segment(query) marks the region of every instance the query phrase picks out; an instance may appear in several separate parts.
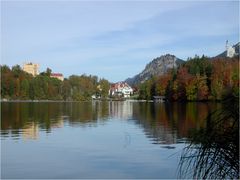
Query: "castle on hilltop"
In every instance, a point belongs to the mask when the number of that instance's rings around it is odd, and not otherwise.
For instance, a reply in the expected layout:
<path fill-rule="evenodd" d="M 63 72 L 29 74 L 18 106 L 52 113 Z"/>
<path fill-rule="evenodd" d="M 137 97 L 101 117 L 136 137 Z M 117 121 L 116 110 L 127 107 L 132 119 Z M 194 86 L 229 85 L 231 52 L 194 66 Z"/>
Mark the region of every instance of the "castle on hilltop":
<path fill-rule="evenodd" d="M 226 56 L 231 58 L 235 56 L 236 55 L 237 55 L 235 48 L 235 47 L 228 44 L 228 39 L 226 42 Z"/>
<path fill-rule="evenodd" d="M 39 64 L 34 64 L 31 62 L 27 63 L 24 63 L 23 66 L 23 71 L 27 72 L 28 73 L 34 75 L 32 76 L 37 76 L 39 73 Z"/>
<path fill-rule="evenodd" d="M 23 71 L 28 72 L 26 73 L 32 74 L 35 78 L 35 76 L 39 75 L 39 66 L 40 66 L 39 64 L 35 64 L 31 62 L 27 62 L 29 63 L 24 63 L 23 66 Z M 50 76 L 51 78 L 55 78 L 60 80 L 63 81 L 64 79 L 64 78 L 63 74 L 59 73 L 51 73 Z"/>

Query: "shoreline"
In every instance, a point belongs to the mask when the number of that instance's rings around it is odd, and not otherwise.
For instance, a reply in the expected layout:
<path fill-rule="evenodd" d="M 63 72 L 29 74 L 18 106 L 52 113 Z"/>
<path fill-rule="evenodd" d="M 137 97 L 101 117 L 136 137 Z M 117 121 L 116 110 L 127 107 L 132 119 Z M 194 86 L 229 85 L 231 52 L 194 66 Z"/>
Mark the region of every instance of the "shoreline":
<path fill-rule="evenodd" d="M 106 99 L 105 100 L 99 99 L 88 100 L 82 101 L 66 100 L 67 101 L 63 100 L 2 100 L 1 98 L 0 102 L 96 102 L 111 101 L 109 102 L 114 101 L 120 101 L 118 102 L 122 101 L 135 102 L 155 102 L 152 100 L 140 100 L 128 99 L 122 100 Z"/>
<path fill-rule="evenodd" d="M 147 100 L 141 99 L 143 100 L 129 99 L 120 100 L 110 99 L 95 99 L 82 101 L 66 100 L 14 100 L 0 99 L 1 104 L 2 103 L 7 102 L 33 102 L 37 103 L 46 102 L 59 102 L 63 103 L 74 102 L 102 102 L 106 101 L 113 102 L 111 101 L 118 102 L 116 101 L 123 102 L 121 101 L 134 102 L 145 102 L 150 103 L 148 102 L 157 103 L 176 103 L 174 102 L 183 103 L 196 102 L 205 103 L 214 102 L 218 103 L 222 101 L 207 100 L 203 101 L 162 101 Z"/>

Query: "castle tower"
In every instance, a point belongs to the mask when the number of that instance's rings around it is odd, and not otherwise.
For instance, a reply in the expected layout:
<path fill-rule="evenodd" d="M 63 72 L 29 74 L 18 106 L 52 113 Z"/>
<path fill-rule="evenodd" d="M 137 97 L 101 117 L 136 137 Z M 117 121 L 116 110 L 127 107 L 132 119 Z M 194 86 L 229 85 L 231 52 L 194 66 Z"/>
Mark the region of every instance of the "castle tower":
<path fill-rule="evenodd" d="M 234 57 L 235 53 L 236 55 L 235 48 L 233 46 L 229 45 L 228 44 L 228 39 L 226 42 L 226 56 L 231 58 Z"/>
<path fill-rule="evenodd" d="M 24 63 L 23 67 L 23 71 L 24 71 L 28 73 L 33 75 L 34 76 L 38 75 L 39 73 L 39 64 L 34 64 L 30 62 L 31 63 Z"/>
<path fill-rule="evenodd" d="M 225 45 L 226 48 L 226 52 L 228 49 L 228 40 L 226 40 L 226 47 Z"/>

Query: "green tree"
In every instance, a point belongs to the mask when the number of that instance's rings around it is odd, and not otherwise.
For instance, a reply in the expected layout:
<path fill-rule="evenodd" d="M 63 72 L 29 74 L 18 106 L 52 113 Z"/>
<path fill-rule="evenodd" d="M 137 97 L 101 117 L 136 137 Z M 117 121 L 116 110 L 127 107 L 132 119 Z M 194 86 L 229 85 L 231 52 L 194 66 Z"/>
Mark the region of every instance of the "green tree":
<path fill-rule="evenodd" d="M 29 89 L 29 83 L 27 79 L 25 79 L 21 81 L 20 86 L 20 94 L 21 98 L 26 99 L 30 98 L 29 97 L 29 91 L 30 87 Z"/>
<path fill-rule="evenodd" d="M 62 96 L 64 100 L 71 100 L 71 94 L 72 96 L 71 91 L 72 89 L 69 81 L 68 80 L 64 80 L 62 86 Z"/>
<path fill-rule="evenodd" d="M 18 65 L 16 65 L 12 67 L 12 72 L 14 76 L 15 77 L 19 77 L 19 76 L 22 71 L 21 67 Z"/>
<path fill-rule="evenodd" d="M 46 76 L 50 77 L 50 76 L 52 72 L 53 71 L 49 68 L 47 68 L 46 71 Z"/>
<path fill-rule="evenodd" d="M 109 84 L 108 80 L 104 79 L 100 79 L 99 84 L 100 86 L 98 87 L 102 90 L 100 90 L 101 96 L 103 98 L 107 98 L 109 93 L 110 86 L 110 82 Z"/>
<path fill-rule="evenodd" d="M 32 80 L 31 82 L 30 80 L 29 87 L 29 98 L 32 100 L 36 99 L 35 98 L 34 85 L 34 80 Z"/>
<path fill-rule="evenodd" d="M 12 80 L 10 81 L 9 90 L 9 96 L 12 97 L 14 96 L 14 81 Z"/>
<path fill-rule="evenodd" d="M 197 99 L 197 87 L 196 78 L 193 78 L 193 79 L 189 81 L 189 82 L 186 86 L 186 94 L 187 100 L 192 101 L 198 100 Z"/>

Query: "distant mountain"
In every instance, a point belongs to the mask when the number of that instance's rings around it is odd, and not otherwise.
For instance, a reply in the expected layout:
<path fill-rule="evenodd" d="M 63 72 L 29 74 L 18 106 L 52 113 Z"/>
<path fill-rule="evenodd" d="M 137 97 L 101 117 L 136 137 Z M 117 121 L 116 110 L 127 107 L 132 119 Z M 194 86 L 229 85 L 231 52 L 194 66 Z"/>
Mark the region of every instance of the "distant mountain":
<path fill-rule="evenodd" d="M 238 44 L 233 45 L 233 48 L 235 48 L 236 55 L 239 55 L 239 50 L 240 42 L 236 43 Z M 217 57 L 215 58 L 221 57 L 222 58 L 227 57 L 227 51 L 226 50 L 220 54 L 214 57 Z"/>
<path fill-rule="evenodd" d="M 125 82 L 132 86 L 143 82 L 151 78 L 152 76 L 161 75 L 167 72 L 169 69 L 174 68 L 178 66 L 184 62 L 184 61 L 174 56 L 175 55 L 165 54 L 167 55 L 163 55 L 152 60 L 151 62 L 147 64 L 144 70 L 140 73 L 131 78 L 126 79 Z"/>

